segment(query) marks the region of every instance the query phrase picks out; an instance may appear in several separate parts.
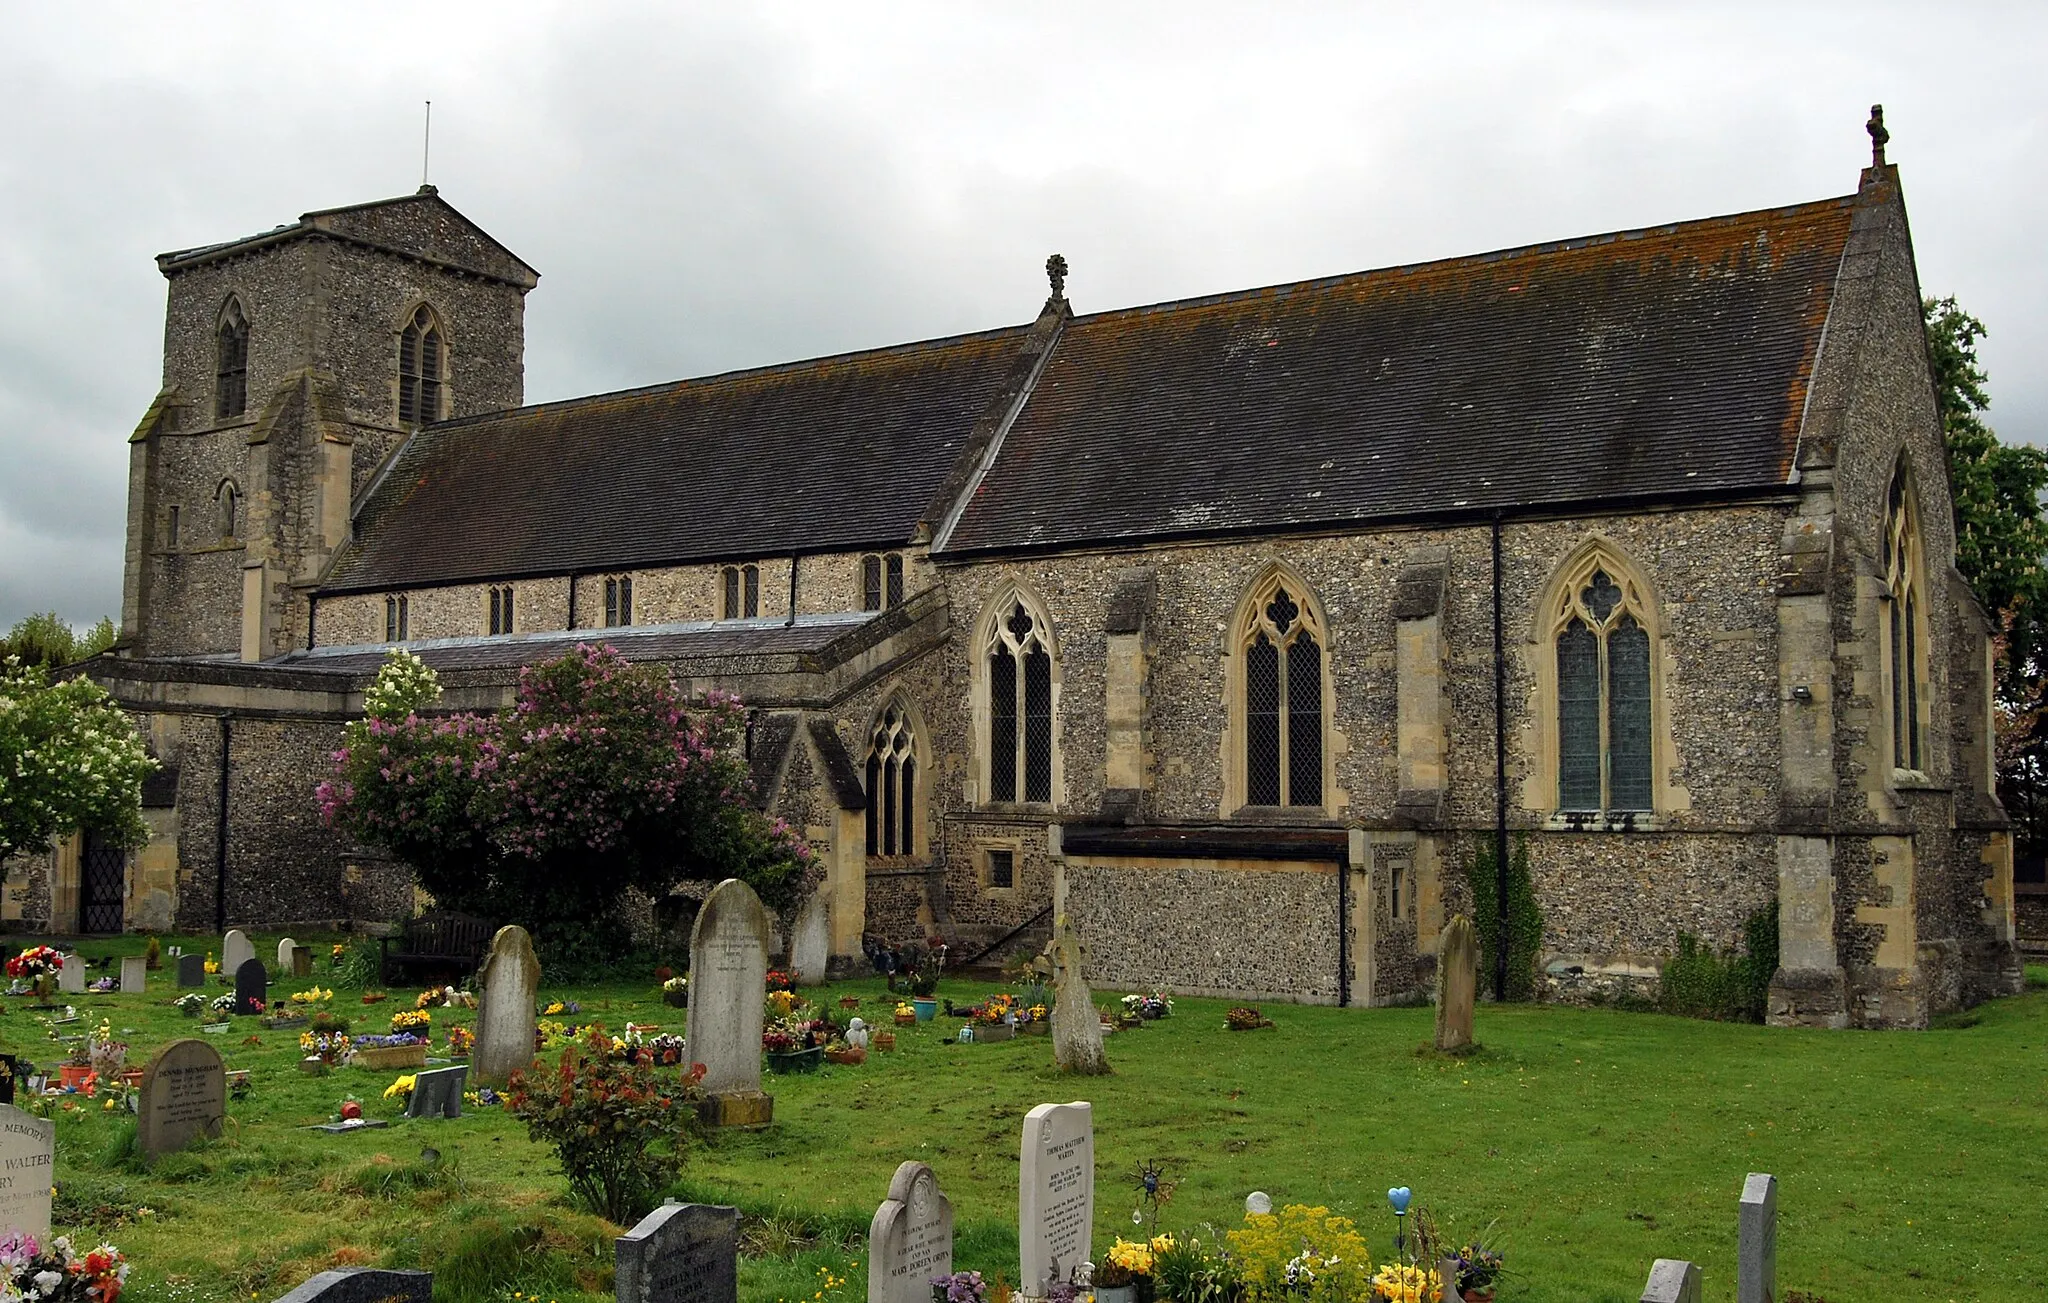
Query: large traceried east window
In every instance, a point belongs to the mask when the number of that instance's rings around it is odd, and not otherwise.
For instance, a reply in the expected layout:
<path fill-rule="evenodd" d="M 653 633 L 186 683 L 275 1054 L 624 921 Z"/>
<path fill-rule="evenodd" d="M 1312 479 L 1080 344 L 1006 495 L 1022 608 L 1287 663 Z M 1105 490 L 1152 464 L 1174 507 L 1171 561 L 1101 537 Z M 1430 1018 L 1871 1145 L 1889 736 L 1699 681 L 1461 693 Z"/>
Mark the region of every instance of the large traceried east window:
<path fill-rule="evenodd" d="M 1924 645 L 1925 600 L 1919 559 L 1920 553 L 1916 508 L 1908 469 L 1902 458 L 1889 488 L 1883 543 L 1887 604 L 1885 627 L 1894 769 L 1917 771 L 1925 769 L 1924 751 L 1926 687 L 1926 653 Z"/>
<path fill-rule="evenodd" d="M 225 420 L 243 415 L 246 410 L 247 396 L 247 367 L 250 327 L 238 298 L 230 297 L 222 310 L 217 330 L 216 381 L 216 418 Z"/>
<path fill-rule="evenodd" d="M 1653 694 L 1651 678 L 1651 640 L 1642 600 L 1634 589 L 1597 563 L 1588 575 L 1567 585 L 1555 617 L 1558 803 L 1566 813 L 1647 813 L 1653 811 Z"/>
<path fill-rule="evenodd" d="M 1249 608 L 1237 645 L 1243 660 L 1243 704 L 1242 755 L 1245 805 L 1319 807 L 1324 804 L 1324 708 L 1323 643 L 1316 620 L 1291 579 L 1271 579 Z"/>
<path fill-rule="evenodd" d="M 917 808 L 919 772 L 913 725 L 908 711 L 899 699 L 892 699 L 875 719 L 866 761 L 866 853 L 871 857 L 915 856 L 919 851 Z"/>
<path fill-rule="evenodd" d="M 398 366 L 399 376 L 398 416 L 401 424 L 428 424 L 442 419 L 446 371 L 445 338 L 431 309 L 421 304 L 400 333 Z"/>
<path fill-rule="evenodd" d="M 983 654 L 988 710 L 988 799 L 997 802 L 1051 802 L 1054 796 L 1054 667 L 1049 632 L 1043 620 L 1020 598 L 1011 598 L 989 624 Z"/>

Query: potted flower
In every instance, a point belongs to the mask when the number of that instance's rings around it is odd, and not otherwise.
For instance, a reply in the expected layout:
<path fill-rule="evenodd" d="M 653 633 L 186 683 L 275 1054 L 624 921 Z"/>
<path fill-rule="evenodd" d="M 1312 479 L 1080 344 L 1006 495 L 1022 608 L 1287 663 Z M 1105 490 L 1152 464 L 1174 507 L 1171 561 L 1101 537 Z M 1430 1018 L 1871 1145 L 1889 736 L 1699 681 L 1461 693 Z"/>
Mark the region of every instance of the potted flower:
<path fill-rule="evenodd" d="M 15 957 L 6 962 L 5 969 L 10 977 L 29 981 L 39 1002 L 46 1004 L 50 1002 L 56 990 L 62 959 L 61 953 L 49 946 L 35 946 L 24 949 Z"/>
<path fill-rule="evenodd" d="M 1130 994 L 1122 998 L 1123 1013 L 1127 1018 L 1146 1021 L 1169 1017 L 1173 1007 L 1173 1000 L 1162 991 L 1150 994 Z"/>
<path fill-rule="evenodd" d="M 833 1039 L 824 1048 L 824 1056 L 827 1061 L 838 1065 L 856 1066 L 865 1062 L 867 1051 L 861 1047 L 850 1045 L 843 1040 Z"/>
<path fill-rule="evenodd" d="M 1264 1017 L 1260 1009 L 1254 1006 L 1232 1007 L 1226 1013 L 1226 1029 L 1233 1031 L 1241 1031 L 1272 1027 L 1274 1022 Z"/>
<path fill-rule="evenodd" d="M 1153 1252 L 1149 1243 L 1136 1243 L 1117 1238 L 1103 1261 L 1097 1265 L 1092 1278 L 1096 1303 L 1136 1303 L 1141 1283 L 1149 1281 L 1153 1265 Z"/>
<path fill-rule="evenodd" d="M 770 992 L 791 991 L 794 985 L 794 981 L 790 974 L 784 970 L 772 968 L 767 970 L 765 977 L 765 989 Z"/>
<path fill-rule="evenodd" d="M 473 1051 L 475 1039 L 474 1033 L 467 1027 L 457 1026 L 449 1029 L 447 1039 L 450 1056 L 458 1058 L 468 1057 Z"/>
<path fill-rule="evenodd" d="M 908 1002 L 899 1002 L 896 1006 L 894 1012 L 894 1020 L 899 1025 L 910 1025 L 919 1021 L 918 1016 L 912 1004 Z"/>
<path fill-rule="evenodd" d="M 988 1291 L 980 1272 L 964 1271 L 930 1278 L 933 1303 L 984 1303 Z"/>
<path fill-rule="evenodd" d="M 1498 1250 L 1489 1249 L 1478 1241 L 1458 1247 L 1454 1256 L 1446 1259 L 1443 1270 L 1447 1274 L 1455 1271 L 1455 1284 L 1458 1297 L 1468 1303 L 1490 1303 L 1494 1298 L 1498 1281 L 1504 1271 L 1503 1256 Z"/>
<path fill-rule="evenodd" d="M 870 1042 L 871 1048 L 880 1052 L 892 1052 L 896 1049 L 897 1039 L 895 1032 L 885 1031 L 877 1031 L 871 1034 Z"/>
<path fill-rule="evenodd" d="M 307 1031 L 302 1033 L 299 1041 L 300 1049 L 306 1056 L 317 1059 L 328 1067 L 332 1067 L 347 1055 L 351 1047 L 350 1039 L 345 1033 Z"/>
<path fill-rule="evenodd" d="M 424 1040 L 405 1033 L 384 1036 L 364 1036 L 354 1040 L 351 1045 L 353 1060 L 360 1066 L 381 1070 L 425 1066 L 427 1044 Z"/>
<path fill-rule="evenodd" d="M 100 1080 L 110 1082 L 118 1078 L 124 1069 L 128 1046 L 126 1042 L 115 1040 L 110 1022 L 104 1019 L 87 1038 L 87 1057 L 93 1072 Z"/>
<path fill-rule="evenodd" d="M 410 1035 L 416 1037 L 423 1044 L 430 1043 L 432 1018 L 430 1013 L 420 1009 L 399 1011 L 390 1018 L 390 1030 L 393 1035 Z"/>
<path fill-rule="evenodd" d="M 89 1055 L 89 1039 L 79 1039 L 69 1050 L 66 1059 L 59 1065 L 60 1085 L 68 1089 L 84 1089 L 93 1073 Z"/>
<path fill-rule="evenodd" d="M 942 972 L 945 950 L 944 945 L 923 950 L 916 956 L 908 977 L 908 985 L 917 1021 L 930 1021 L 936 1017 L 938 1007 L 935 993 Z"/>
<path fill-rule="evenodd" d="M 671 976 L 662 982 L 662 992 L 664 1003 L 672 1007 L 686 1008 L 688 1003 L 688 979 L 686 975 Z"/>
<path fill-rule="evenodd" d="M 778 1074 L 784 1074 L 815 1071 L 822 1058 L 822 1047 L 811 1044 L 808 1030 L 785 1021 L 769 1027 L 763 1031 L 763 1049 L 767 1053 L 769 1070 Z"/>
<path fill-rule="evenodd" d="M 207 1005 L 206 998 L 197 992 L 189 992 L 172 1003 L 186 1017 L 197 1017 Z"/>
<path fill-rule="evenodd" d="M 1435 1269 L 1395 1262 L 1384 1265 L 1372 1278 L 1373 1298 L 1384 1303 L 1431 1303 L 1442 1295 L 1440 1277 Z"/>

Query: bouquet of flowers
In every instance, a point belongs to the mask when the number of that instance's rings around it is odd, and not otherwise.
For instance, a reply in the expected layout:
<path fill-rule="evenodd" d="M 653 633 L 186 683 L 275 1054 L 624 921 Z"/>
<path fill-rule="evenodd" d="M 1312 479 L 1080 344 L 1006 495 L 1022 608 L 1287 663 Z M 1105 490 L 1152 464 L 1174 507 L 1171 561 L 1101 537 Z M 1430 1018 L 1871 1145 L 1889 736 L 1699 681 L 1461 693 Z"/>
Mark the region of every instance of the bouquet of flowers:
<path fill-rule="evenodd" d="M 97 979 L 88 985 L 87 990 L 91 993 L 112 993 L 119 989 L 118 979 L 111 975 Z"/>
<path fill-rule="evenodd" d="M 1371 1281 L 1375 1299 L 1391 1303 L 1430 1303 L 1441 1296 L 1441 1283 L 1437 1271 L 1416 1265 L 1389 1263 L 1381 1268 Z"/>
<path fill-rule="evenodd" d="M 219 974 L 220 970 L 220 965 L 210 950 L 206 955 L 203 962 L 203 971 L 209 975 Z"/>
<path fill-rule="evenodd" d="M 213 998 L 209 1003 L 211 1009 L 216 1013 L 224 1016 L 232 1013 L 235 1007 L 235 996 L 231 994 L 222 994 Z"/>
<path fill-rule="evenodd" d="M 794 992 L 786 988 L 768 990 L 766 997 L 766 1006 L 773 1017 L 788 1017 L 797 1005 L 797 997 Z"/>
<path fill-rule="evenodd" d="M 784 1024 L 778 1023 L 764 1029 L 762 1037 L 762 1049 L 770 1053 L 786 1053 L 807 1047 L 799 1041 L 799 1035 Z"/>
<path fill-rule="evenodd" d="M 665 993 L 677 993 L 686 992 L 688 985 L 688 976 L 671 976 L 663 981 L 662 988 Z"/>
<path fill-rule="evenodd" d="M 1476 1241 L 1459 1247 L 1451 1257 L 1455 1261 L 1456 1287 L 1460 1297 L 1468 1299 L 1490 1298 L 1504 1269 L 1503 1254 Z"/>
<path fill-rule="evenodd" d="M 406 1074 L 398 1077 L 383 1093 L 383 1099 L 407 1100 L 416 1087 L 416 1074 Z"/>
<path fill-rule="evenodd" d="M 428 1042 L 432 1021 L 431 1014 L 421 1009 L 401 1011 L 391 1016 L 390 1029 L 393 1034 L 409 1034 L 415 1036 L 422 1042 Z"/>
<path fill-rule="evenodd" d="M 788 991 L 792 989 L 794 984 L 791 976 L 785 971 L 778 969 L 769 969 L 766 974 L 765 987 L 768 992 Z"/>
<path fill-rule="evenodd" d="M 331 1066 L 346 1056 L 351 1047 L 351 1039 L 343 1032 L 314 1032 L 302 1032 L 299 1041 L 300 1049 L 309 1056 L 316 1056 Z"/>
<path fill-rule="evenodd" d="M 469 1028 L 458 1026 L 450 1029 L 448 1033 L 448 1047 L 450 1054 L 459 1056 L 470 1054 L 474 1048 L 475 1038 L 474 1034 Z"/>
<path fill-rule="evenodd" d="M 33 1236 L 17 1231 L 0 1238 L 0 1296 L 11 1300 L 36 1299 L 43 1303 L 115 1303 L 127 1279 L 129 1267 L 119 1249 L 106 1242 L 83 1254 L 77 1253 L 68 1237 L 56 1237 L 43 1246 Z"/>
<path fill-rule="evenodd" d="M 175 1007 L 186 1017 L 197 1017 L 206 1006 L 207 1002 L 205 997 L 196 992 L 189 992 L 173 1002 Z"/>
<path fill-rule="evenodd" d="M 1153 1020 L 1170 1016 L 1173 1006 L 1172 998 L 1163 992 L 1155 992 L 1151 994 L 1132 994 L 1122 997 L 1122 1005 L 1125 1016 Z"/>
<path fill-rule="evenodd" d="M 1130 1242 L 1119 1237 L 1112 1246 L 1103 1262 L 1097 1266 L 1091 1281 L 1097 1287 L 1114 1287 L 1130 1285 L 1152 1274 L 1154 1258 L 1152 1246 L 1145 1242 Z"/>
<path fill-rule="evenodd" d="M 6 962 L 5 971 L 11 977 L 33 981 L 46 975 L 55 976 L 63 964 L 60 951 L 48 946 L 35 946 L 24 949 L 15 957 Z"/>
<path fill-rule="evenodd" d="M 1019 1005 L 1015 996 L 1007 993 L 999 993 L 990 996 L 980 1004 L 969 1007 L 964 1013 L 973 1023 L 989 1026 L 1002 1026 L 1011 1015 L 1019 1015 Z"/>

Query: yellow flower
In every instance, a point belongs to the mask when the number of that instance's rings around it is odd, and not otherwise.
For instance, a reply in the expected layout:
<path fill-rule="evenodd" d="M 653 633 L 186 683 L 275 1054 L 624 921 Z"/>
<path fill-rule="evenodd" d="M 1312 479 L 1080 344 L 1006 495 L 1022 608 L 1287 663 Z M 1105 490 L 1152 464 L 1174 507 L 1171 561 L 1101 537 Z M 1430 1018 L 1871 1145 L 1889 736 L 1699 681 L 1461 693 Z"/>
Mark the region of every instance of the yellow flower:
<path fill-rule="evenodd" d="M 412 1074 L 399 1076 L 386 1090 L 383 1097 L 387 1099 L 401 1098 L 409 1095 L 415 1088 L 416 1076 Z"/>

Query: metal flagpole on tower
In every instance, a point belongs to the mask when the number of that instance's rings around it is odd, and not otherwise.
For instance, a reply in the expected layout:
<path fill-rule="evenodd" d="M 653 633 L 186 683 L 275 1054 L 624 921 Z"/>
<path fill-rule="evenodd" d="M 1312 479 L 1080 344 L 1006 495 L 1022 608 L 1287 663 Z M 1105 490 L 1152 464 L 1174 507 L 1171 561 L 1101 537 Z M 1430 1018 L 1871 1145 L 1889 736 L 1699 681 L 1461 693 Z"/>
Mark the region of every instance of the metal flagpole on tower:
<path fill-rule="evenodd" d="M 429 184 L 429 172 L 431 129 L 431 99 L 425 101 L 425 120 L 423 134 L 422 181 L 423 188 Z"/>

